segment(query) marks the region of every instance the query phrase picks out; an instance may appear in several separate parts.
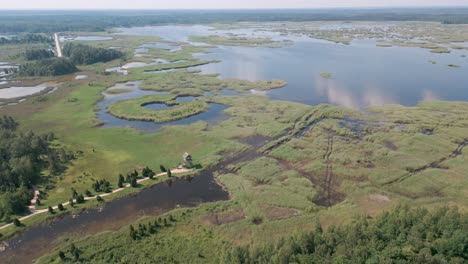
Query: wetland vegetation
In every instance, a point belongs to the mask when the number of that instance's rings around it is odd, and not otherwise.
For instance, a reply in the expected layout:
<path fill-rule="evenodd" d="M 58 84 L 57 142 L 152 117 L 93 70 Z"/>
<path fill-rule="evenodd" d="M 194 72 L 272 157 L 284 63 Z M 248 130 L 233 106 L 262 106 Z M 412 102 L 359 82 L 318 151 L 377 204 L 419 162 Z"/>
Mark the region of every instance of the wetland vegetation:
<path fill-rule="evenodd" d="M 211 36 L 192 36 L 188 39 L 193 42 L 199 42 L 206 43 L 212 45 L 221 45 L 234 46 L 257 47 L 280 47 L 283 43 L 283 45 L 288 42 L 276 42 L 269 38 L 253 38 L 238 36 L 226 36 L 228 37 L 220 36 L 213 35 Z"/>
<path fill-rule="evenodd" d="M 52 81 L 58 87 L 54 92 L 28 95 L 22 102 L 1 99 L 0 139 L 0 241 L 0 258 L 6 262 L 69 263 L 131 263 L 158 262 L 229 263 L 353 263 L 397 262 L 402 263 L 463 263 L 467 258 L 467 189 L 468 103 L 461 101 L 443 101 L 429 92 L 407 106 L 387 101 L 377 94 L 379 74 L 369 74 L 364 62 L 351 59 L 352 66 L 362 71 L 349 74 L 331 66 L 341 59 L 319 47 L 332 47 L 340 56 L 356 48 L 377 53 L 387 53 L 398 61 L 410 52 L 420 53 L 420 67 L 434 67 L 453 79 L 464 80 L 458 71 L 466 68 L 462 56 L 466 26 L 421 22 L 286 22 L 217 24 L 200 36 L 197 27 L 183 27 L 185 39 L 194 43 L 161 38 L 158 27 L 136 28 L 133 36 L 126 30 L 103 31 L 128 21 L 128 25 L 146 25 L 151 16 L 136 20 L 128 16 L 119 21 L 110 16 L 91 26 L 88 21 L 61 25 L 60 29 L 80 29 L 84 32 L 68 32 L 63 58 L 52 58 L 42 42 L 17 43 L 16 54 L 0 50 L 0 61 L 18 62 L 21 72 L 30 67 L 27 74 L 11 76 L 16 85 L 32 86 Z M 291 75 L 268 76 L 266 65 L 251 64 L 251 49 L 260 57 L 273 57 L 296 49 L 300 51 L 316 48 L 317 68 L 305 67 L 306 77 L 301 90 L 315 90 L 329 99 L 326 104 L 305 104 L 303 93 L 296 93 L 297 83 L 281 77 L 299 77 L 302 69 L 294 68 Z M 368 104 L 356 106 L 349 94 L 341 91 L 339 81 L 365 79 L 372 91 L 362 97 Z M 56 77 L 54 70 L 39 64 L 46 60 L 63 61 L 78 65 L 80 73 Z M 236 67 L 226 67 L 247 78 L 228 76 L 222 70 L 226 57 L 215 57 L 221 52 L 232 52 L 244 62 Z M 0 24 L 0 30 L 36 31 L 26 18 L 13 24 Z M 223 117 L 215 122 L 205 115 L 211 107 L 220 105 Z M 251 34 L 258 33 L 255 37 L 226 36 L 224 30 Z M 292 45 L 269 49 L 270 45 L 289 38 Z M 182 170 L 189 152 L 195 166 L 189 170 Z M 156 131 L 147 131 L 141 128 L 150 123 L 161 124 Z M 45 32 L 59 29 L 43 19 L 42 23 Z M 84 44 L 75 37 L 98 36 Z M 181 27 L 169 27 L 170 34 L 177 35 Z M 280 67 L 284 72 L 293 65 L 285 61 Z M 126 74 L 105 71 L 112 68 L 125 70 Z M 282 91 L 290 95 L 279 98 L 273 95 Z M 461 69 L 448 69 L 448 64 L 461 65 Z M 361 45 L 355 40 L 374 39 Z M 192 123 L 173 123 L 192 118 Z M 431 31 L 434 37 L 420 40 Z M 432 15 L 431 20 L 441 19 L 441 15 Z M 113 118 L 113 126 L 105 126 Z"/>
<path fill-rule="evenodd" d="M 174 100 L 176 96 L 170 95 L 149 95 L 140 98 L 124 101 L 120 101 L 110 105 L 108 108 L 109 113 L 119 118 L 130 120 L 150 121 L 158 123 L 162 123 L 170 121 L 182 119 L 191 116 L 204 112 L 209 107 L 207 102 L 200 100 L 195 100 L 191 102 L 185 102 L 179 103 Z M 145 106 L 154 104 L 162 104 L 166 106 L 171 106 L 167 109 L 159 110 L 146 109 Z"/>

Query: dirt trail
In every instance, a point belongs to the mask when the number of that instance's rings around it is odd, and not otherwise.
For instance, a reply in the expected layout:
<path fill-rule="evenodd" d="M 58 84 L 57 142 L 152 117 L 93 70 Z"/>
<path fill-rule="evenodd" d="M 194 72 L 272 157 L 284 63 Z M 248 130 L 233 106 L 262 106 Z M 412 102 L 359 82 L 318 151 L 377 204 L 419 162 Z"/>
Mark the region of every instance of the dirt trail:
<path fill-rule="evenodd" d="M 35 209 L 40 192 L 37 186 L 33 186 L 34 193 L 33 197 L 30 201 L 30 206 L 29 204 L 28 208 L 33 214 L 35 211 Z"/>
<path fill-rule="evenodd" d="M 330 158 L 333 153 L 334 141 L 334 131 L 327 131 L 328 136 L 327 139 L 327 149 L 323 157 L 325 163 L 327 164 L 324 177 L 322 182 L 319 186 L 319 198 L 313 201 L 318 205 L 330 207 L 344 200 L 345 195 L 337 190 L 340 184 L 338 179 L 333 171 L 333 162 Z"/>
<path fill-rule="evenodd" d="M 54 33 L 54 38 L 56 49 L 56 56 L 60 58 L 63 57 L 62 50 L 59 37 L 58 34 L 59 33 Z"/>
<path fill-rule="evenodd" d="M 323 177 L 314 174 L 304 170 L 297 166 L 285 160 L 278 160 L 282 167 L 288 170 L 293 170 L 298 172 L 310 181 L 316 187 L 319 194 L 317 198 L 312 201 L 319 206 L 331 207 L 341 202 L 345 199 L 345 195 L 337 190 L 340 184 L 337 177 L 333 172 L 333 166 L 332 161 L 330 158 L 333 153 L 333 148 L 334 136 L 332 131 L 327 131 L 328 135 L 327 148 L 323 156 L 324 161 L 327 165 Z"/>
<path fill-rule="evenodd" d="M 456 158 L 461 155 L 464 148 L 468 146 L 468 140 L 464 140 L 463 142 L 459 144 L 455 150 L 449 155 L 445 157 L 443 157 L 438 160 L 417 168 L 412 169 L 408 169 L 408 173 L 404 174 L 403 176 L 388 182 L 383 185 L 391 185 L 393 184 L 402 182 L 408 178 L 414 175 L 422 172 L 426 170 L 432 168 L 441 169 L 445 169 L 447 168 L 442 165 L 442 163 L 448 160 Z"/>
<path fill-rule="evenodd" d="M 34 205 L 32 202 L 32 204 L 29 208 L 31 212 L 31 214 L 24 216 L 18 220 L 23 221 L 31 217 L 40 214 L 49 212 L 48 211 L 48 209 L 46 209 L 36 210 L 35 207 L 37 199 L 37 196 L 39 193 L 39 191 L 35 189 L 35 197 L 30 201 L 33 202 L 34 200 Z M 127 184 L 125 187 L 113 190 L 112 192 L 103 194 L 99 194 L 100 197 L 105 197 L 123 190 L 130 187 L 130 184 Z M 170 171 L 174 174 L 179 174 L 184 173 L 192 171 L 188 169 L 175 169 Z M 96 196 L 90 197 L 84 197 L 85 201 L 92 200 L 97 198 L 97 194 Z M 12 225 L 12 223 L 8 224 L 0 227 L 0 230 L 4 229 Z M 161 173 L 157 175 L 155 177 L 159 177 L 167 175 L 167 173 Z M 145 178 L 137 181 L 139 183 L 140 183 L 149 179 L 150 178 Z M 70 202 L 66 202 L 61 205 L 66 206 L 70 204 Z M 57 210 L 59 206 L 53 206 L 52 209 Z M 73 201 L 76 202 L 76 200 Z M 37 195 L 36 194 L 37 191 Z"/>

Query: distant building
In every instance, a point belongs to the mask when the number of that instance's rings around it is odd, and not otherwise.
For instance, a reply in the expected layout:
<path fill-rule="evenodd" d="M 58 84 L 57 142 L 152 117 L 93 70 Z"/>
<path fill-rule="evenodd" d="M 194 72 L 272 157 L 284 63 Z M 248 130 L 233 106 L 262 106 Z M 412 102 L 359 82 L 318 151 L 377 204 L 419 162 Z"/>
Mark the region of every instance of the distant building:
<path fill-rule="evenodd" d="M 187 152 L 185 152 L 183 156 L 183 163 L 184 167 L 188 168 L 192 168 L 193 167 L 192 160 L 192 156 Z"/>

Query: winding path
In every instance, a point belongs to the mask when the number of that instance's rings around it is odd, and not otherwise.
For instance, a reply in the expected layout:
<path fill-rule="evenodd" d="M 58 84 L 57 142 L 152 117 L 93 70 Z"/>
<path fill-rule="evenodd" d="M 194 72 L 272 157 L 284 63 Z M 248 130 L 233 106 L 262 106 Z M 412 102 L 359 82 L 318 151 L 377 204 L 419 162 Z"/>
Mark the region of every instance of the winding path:
<path fill-rule="evenodd" d="M 33 199 L 34 203 L 33 205 L 29 207 L 32 213 L 21 218 L 18 220 L 23 221 L 31 217 L 40 214 L 49 212 L 48 211 L 48 209 L 35 210 L 35 201 L 37 200 L 37 196 L 39 192 L 35 187 L 35 194 Z M 97 198 L 97 196 L 104 197 L 121 191 L 125 189 L 130 187 L 130 184 L 127 184 L 126 186 L 122 188 L 116 189 L 109 193 L 100 194 L 92 197 L 84 197 L 85 201 L 92 200 Z M 175 170 L 171 170 L 172 174 L 179 174 L 189 172 L 193 170 L 185 169 L 173 169 Z M 12 223 L 8 224 L 7 224 L 0 227 L 0 230 L 4 229 L 14 224 Z M 145 178 L 137 180 L 137 183 L 140 183 L 149 179 L 150 178 Z M 156 177 L 164 176 L 168 174 L 166 173 L 161 173 L 156 175 Z M 71 204 L 69 203 L 71 202 L 66 202 L 61 204 L 64 206 Z M 59 206 L 53 206 L 52 209 L 57 210 Z M 76 202 L 76 198 L 72 201 Z"/>

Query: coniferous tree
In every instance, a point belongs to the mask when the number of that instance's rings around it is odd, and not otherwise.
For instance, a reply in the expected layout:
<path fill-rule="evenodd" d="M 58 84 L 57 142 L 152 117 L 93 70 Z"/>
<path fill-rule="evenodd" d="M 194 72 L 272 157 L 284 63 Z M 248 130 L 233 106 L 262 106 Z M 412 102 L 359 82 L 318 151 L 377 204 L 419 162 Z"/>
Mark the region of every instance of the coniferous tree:
<path fill-rule="evenodd" d="M 122 174 L 119 175 L 118 184 L 118 188 L 122 188 L 124 187 L 123 183 L 124 185 L 124 178 Z"/>
<path fill-rule="evenodd" d="M 130 183 L 131 187 L 135 188 L 138 187 L 137 179 L 133 177 L 132 176 Z"/>
<path fill-rule="evenodd" d="M 64 261 L 66 258 L 65 253 L 61 251 L 59 251 L 58 255 L 61 260 Z"/>
<path fill-rule="evenodd" d="M 136 240 L 137 236 L 133 226 L 131 224 L 130 227 L 130 237 L 134 240 Z"/>
<path fill-rule="evenodd" d="M 21 226 L 21 223 L 19 219 L 17 218 L 16 218 L 13 220 L 13 224 L 17 227 Z"/>

